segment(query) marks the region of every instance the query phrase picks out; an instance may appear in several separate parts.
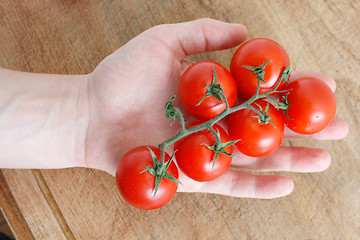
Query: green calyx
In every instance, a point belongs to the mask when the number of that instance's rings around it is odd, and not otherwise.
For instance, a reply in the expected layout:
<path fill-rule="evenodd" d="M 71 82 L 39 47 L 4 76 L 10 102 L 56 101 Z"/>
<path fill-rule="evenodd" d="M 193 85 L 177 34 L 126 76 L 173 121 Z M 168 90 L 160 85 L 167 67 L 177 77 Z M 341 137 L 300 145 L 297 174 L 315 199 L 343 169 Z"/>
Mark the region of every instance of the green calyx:
<path fill-rule="evenodd" d="M 221 98 L 223 91 L 220 84 L 217 84 L 217 77 L 215 69 L 213 67 L 213 77 L 212 84 L 210 85 L 206 85 L 205 87 L 207 91 L 206 95 L 202 98 L 198 104 L 195 105 L 198 106 L 208 97 L 213 96 L 218 100 L 221 102 L 223 102 Z"/>
<path fill-rule="evenodd" d="M 283 81 L 285 85 L 287 82 L 288 82 L 291 70 L 291 68 L 289 65 L 288 68 L 287 66 L 283 72 L 282 72 L 280 76 L 280 80 L 278 81 Z"/>
<path fill-rule="evenodd" d="M 272 60 L 269 60 L 257 67 L 249 66 L 245 66 L 247 65 L 241 66 L 243 67 L 250 70 L 255 74 L 257 78 L 260 82 L 264 82 L 265 83 L 266 81 L 264 79 L 265 72 L 264 67 Z"/>
<path fill-rule="evenodd" d="M 258 118 L 259 124 L 264 125 L 271 123 L 276 129 L 276 127 L 272 121 L 271 122 L 271 117 L 268 115 L 269 103 L 267 103 L 266 108 L 263 110 L 261 106 L 259 104 L 255 103 L 258 107 L 260 111 L 259 111 L 256 109 L 251 107 L 251 109 L 257 113 L 257 115 L 252 117 L 257 118 Z"/>
<path fill-rule="evenodd" d="M 287 97 L 289 96 L 287 95 L 291 93 L 289 92 L 287 93 L 283 96 L 282 97 L 281 101 L 278 102 L 278 107 L 276 108 L 281 109 L 284 111 L 284 115 L 289 119 L 293 119 L 291 117 L 287 115 L 287 110 L 289 107 L 289 103 Z"/>
<path fill-rule="evenodd" d="M 217 130 L 215 138 L 217 139 L 214 145 L 213 146 L 209 146 L 209 145 L 205 143 L 201 144 L 204 145 L 209 149 L 215 152 L 215 154 L 213 160 L 213 162 L 212 167 L 213 169 L 220 154 L 220 153 L 223 154 L 233 157 L 235 157 L 235 155 L 231 153 L 226 152 L 225 148 L 226 148 L 234 144 L 240 140 L 238 140 L 230 141 L 225 143 L 221 143 L 220 138 L 220 134 L 218 130 Z M 212 131 L 213 133 L 215 132 L 213 131 Z"/>
<path fill-rule="evenodd" d="M 165 107 L 165 115 L 167 118 L 171 118 L 172 120 L 170 125 L 172 125 L 175 119 L 177 119 L 179 120 L 181 124 L 182 130 L 183 131 L 185 130 L 186 124 L 181 111 L 172 104 L 175 98 L 175 96 L 174 95 L 171 99 L 166 102 Z"/>
<path fill-rule="evenodd" d="M 175 119 L 179 119 L 179 121 L 181 117 L 180 114 L 177 109 L 172 103 L 174 101 L 175 97 L 174 95 L 171 99 L 166 102 L 165 107 L 165 115 L 167 118 L 171 118 L 172 120 L 171 124 L 173 123 Z"/>
<path fill-rule="evenodd" d="M 174 177 L 167 172 L 166 171 L 170 165 L 170 164 L 174 158 L 175 151 L 171 156 L 170 158 L 166 163 L 162 164 L 161 164 L 152 150 L 148 147 L 149 150 L 153 161 L 154 168 L 153 168 L 149 166 L 147 167 L 142 171 L 139 173 L 141 174 L 145 172 L 149 172 L 151 175 L 155 177 L 155 183 L 154 194 L 154 198 L 159 188 L 162 178 L 164 178 L 173 181 L 177 183 L 182 184 L 179 180 Z"/>

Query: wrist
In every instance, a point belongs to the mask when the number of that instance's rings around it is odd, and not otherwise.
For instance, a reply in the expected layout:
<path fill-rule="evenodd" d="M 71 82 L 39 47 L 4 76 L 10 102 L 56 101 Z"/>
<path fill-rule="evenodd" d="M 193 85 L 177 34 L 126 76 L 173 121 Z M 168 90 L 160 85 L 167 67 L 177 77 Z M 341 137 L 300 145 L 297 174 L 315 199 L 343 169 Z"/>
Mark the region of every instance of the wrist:
<path fill-rule="evenodd" d="M 64 121 L 71 123 L 69 126 L 69 131 L 64 131 L 64 133 L 69 133 L 69 136 L 72 136 L 72 140 L 66 136 L 63 136 L 64 141 L 69 141 L 73 143 L 69 147 L 69 149 L 73 148 L 73 153 L 69 153 L 74 156 L 69 156 L 73 167 L 87 167 L 85 156 L 86 148 L 85 142 L 86 143 L 87 132 L 89 123 L 89 107 L 88 86 L 89 82 L 90 74 L 85 75 L 73 75 L 67 76 L 68 80 L 72 83 L 70 89 L 70 95 L 71 97 L 67 100 L 63 100 L 73 108 L 69 112 L 73 114 L 67 115 L 70 113 L 65 109 L 63 109 L 62 117 L 66 120 Z"/>
<path fill-rule="evenodd" d="M 28 73 L 0 69 L 0 85 L 3 91 L 0 97 L 0 150 L 1 154 L 0 163 L 0 168 L 59 168 L 84 166 L 86 132 L 88 124 L 88 101 L 87 92 L 88 75 L 63 75 Z"/>

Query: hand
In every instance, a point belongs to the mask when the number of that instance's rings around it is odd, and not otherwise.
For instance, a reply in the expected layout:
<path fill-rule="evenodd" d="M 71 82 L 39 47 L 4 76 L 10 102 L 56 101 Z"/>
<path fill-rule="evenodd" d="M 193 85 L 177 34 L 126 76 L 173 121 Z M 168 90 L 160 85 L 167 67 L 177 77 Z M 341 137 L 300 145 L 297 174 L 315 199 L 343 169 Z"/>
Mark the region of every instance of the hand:
<path fill-rule="evenodd" d="M 262 198 L 274 198 L 287 195 L 292 192 L 294 185 L 291 179 L 283 176 L 273 175 L 255 175 L 234 170 L 228 170 L 226 174 L 221 177 L 210 182 L 203 183 L 199 183 L 188 178 L 181 176 L 180 180 L 184 185 L 179 187 L 179 191 L 190 192 L 201 192 L 214 193 L 239 197 Z M 234 147 L 234 153 L 237 157 L 233 158 L 232 167 L 258 172 L 277 171 L 302 172 L 320 172 L 325 170 L 331 165 L 331 157 L 327 150 L 303 147 L 288 147 L 282 146 L 273 153 L 265 157 L 255 158 L 247 156 L 241 153 Z M 336 117 L 326 129 L 318 133 L 310 135 L 302 135 L 294 132 L 285 127 L 284 139 L 301 139 L 336 140 L 344 138 L 348 132 L 348 127 L 345 121 Z M 301 77 L 314 77 L 323 80 L 334 92 L 336 88 L 336 82 L 331 78 L 323 74 L 314 72 L 291 72 L 290 82 Z"/>
<path fill-rule="evenodd" d="M 115 175 L 118 162 L 123 154 L 132 148 L 141 145 L 157 145 L 175 134 L 180 130 L 178 125 L 169 126 L 171 121 L 164 116 L 164 105 L 177 91 L 178 81 L 181 75 L 192 63 L 186 60 L 186 56 L 203 52 L 219 50 L 234 47 L 242 43 L 247 38 L 247 31 L 245 27 L 239 24 L 231 24 L 209 19 L 202 19 L 194 21 L 176 24 L 156 26 L 142 33 L 102 61 L 89 77 L 89 92 L 90 118 L 86 141 L 86 166 L 102 170 Z M 201 183 L 193 181 L 180 172 L 180 180 L 184 186 L 179 185 L 179 191 L 186 192 L 205 192 L 222 194 L 240 197 L 270 198 L 283 196 L 289 194 L 293 188 L 293 181 L 286 177 L 274 175 L 254 175 L 233 170 L 229 170 L 225 175 L 211 182 Z M 233 159 L 233 166 L 254 171 L 282 171 L 315 172 L 325 170 L 330 164 L 330 156 L 325 150 L 293 147 L 282 147 L 277 151 L 266 158 L 250 158 L 235 152 L 238 157 Z M 336 118 L 328 129 L 309 137 L 319 139 L 338 139 L 344 137 L 347 132 L 347 124 L 342 120 Z M 316 73 L 293 73 L 292 77 L 303 75 L 318 76 L 334 89 L 336 84 L 332 79 L 324 75 Z M 304 137 L 286 131 L 286 137 Z M 187 120 L 191 118 L 185 114 Z"/>

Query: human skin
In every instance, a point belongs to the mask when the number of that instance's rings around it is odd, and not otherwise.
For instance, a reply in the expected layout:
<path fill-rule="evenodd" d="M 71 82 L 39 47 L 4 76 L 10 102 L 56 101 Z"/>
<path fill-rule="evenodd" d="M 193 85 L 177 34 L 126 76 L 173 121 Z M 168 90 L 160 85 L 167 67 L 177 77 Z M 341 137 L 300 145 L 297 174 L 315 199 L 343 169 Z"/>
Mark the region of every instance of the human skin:
<path fill-rule="evenodd" d="M 170 125 L 171 121 L 165 117 L 164 105 L 177 91 L 178 81 L 181 75 L 193 62 L 186 60 L 186 56 L 204 52 L 220 50 L 235 47 L 247 39 L 247 30 L 242 24 L 231 24 L 209 19 L 201 19 L 189 22 L 161 25 L 151 28 L 139 35 L 100 62 L 93 72 L 85 75 L 60 75 L 29 73 L 0 69 L 0 168 L 36 168 L 49 169 L 75 167 L 84 167 L 102 170 L 114 175 L 121 156 L 134 147 L 141 145 L 157 145 L 177 133 L 180 128 L 179 124 Z M 179 192 L 202 192 L 222 194 L 236 197 L 269 198 L 282 197 L 292 192 L 294 185 L 289 177 L 274 175 L 257 175 L 234 170 L 230 170 L 215 181 L 201 183 L 193 181 L 180 172 L 180 181 L 184 184 L 179 186 Z M 328 168 L 332 159 L 326 150 L 302 147 L 281 147 L 268 157 L 258 158 L 247 157 L 233 149 L 236 156 L 231 167 L 254 171 L 320 172 Z M 349 130 L 346 122 L 336 117 L 329 126 L 320 133 L 304 136 L 285 129 L 285 139 L 294 138 L 308 138 L 326 140 L 334 140 L 344 138 Z M 328 84 L 334 92 L 336 86 L 335 81 L 330 77 L 320 73 L 308 72 L 292 72 L 290 81 L 303 76 L 316 77 Z M 190 116 L 184 113 L 187 121 L 193 120 Z M 169 146 L 168 153 L 173 150 Z"/>

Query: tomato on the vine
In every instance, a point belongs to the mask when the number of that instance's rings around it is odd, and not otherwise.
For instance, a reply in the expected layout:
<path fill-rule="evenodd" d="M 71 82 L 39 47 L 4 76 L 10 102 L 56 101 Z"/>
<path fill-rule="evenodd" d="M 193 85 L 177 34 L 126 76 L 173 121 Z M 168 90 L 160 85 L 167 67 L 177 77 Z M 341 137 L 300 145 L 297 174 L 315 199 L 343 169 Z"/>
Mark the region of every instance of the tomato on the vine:
<path fill-rule="evenodd" d="M 215 163 L 213 162 L 215 154 L 213 150 L 210 149 L 205 145 L 212 146 L 216 143 L 216 139 L 213 133 L 208 129 L 207 129 L 191 134 L 174 143 L 175 157 L 179 168 L 189 177 L 200 182 L 213 180 L 224 174 L 230 166 L 232 161 L 232 157 L 223 153 L 220 153 Z M 213 127 L 216 132 L 219 131 L 221 143 L 225 143 L 231 141 L 228 135 L 224 129 L 215 123 Z M 227 153 L 232 154 L 233 152 L 231 144 L 230 146 L 223 148 Z M 187 128 L 190 128 L 199 125 L 204 122 L 199 121 L 189 125 Z"/>
<path fill-rule="evenodd" d="M 228 122 L 228 132 L 231 139 L 236 140 L 240 140 L 235 145 L 241 153 L 253 157 L 259 157 L 267 155 L 275 151 L 281 144 L 284 133 L 284 122 L 280 111 L 276 109 L 273 105 L 261 99 L 250 105 L 261 113 L 268 108 L 266 115 L 270 117 L 269 121 L 266 123 L 260 120 L 257 113 L 249 108 L 242 109 L 229 115 Z M 261 109 L 258 107 L 261 106 Z"/>
<path fill-rule="evenodd" d="M 123 198 L 131 205 L 138 208 L 148 210 L 155 209 L 163 206 L 171 200 L 176 192 L 178 187 L 178 183 L 164 178 L 161 179 L 159 189 L 154 197 L 155 177 L 148 172 L 147 171 L 143 172 L 148 166 L 154 168 L 154 163 L 149 148 L 153 151 L 157 159 L 161 159 L 161 150 L 152 146 L 140 146 L 131 150 L 124 155 L 119 162 L 116 174 L 116 179 L 118 188 Z M 178 180 L 178 170 L 174 162 L 171 162 L 167 172 Z M 165 152 L 165 163 L 170 159 L 169 155 Z"/>
<path fill-rule="evenodd" d="M 258 67 L 270 60 L 263 69 L 265 72 L 263 76 L 264 82 L 260 81 L 260 93 L 264 93 L 272 90 L 280 79 L 282 73 L 290 63 L 289 57 L 283 47 L 276 42 L 272 40 L 264 38 L 255 38 L 246 42 L 239 47 L 233 56 L 230 66 L 230 70 L 237 84 L 239 95 L 246 98 L 249 98 L 255 94 L 258 84 L 257 75 L 251 70 L 243 66 Z M 284 84 L 280 83 L 278 90 L 281 90 Z"/>
<path fill-rule="evenodd" d="M 220 114 L 226 107 L 224 100 L 222 102 L 213 96 L 209 96 L 204 99 L 203 98 L 208 92 L 206 86 L 212 85 L 214 78 L 214 72 L 215 70 L 217 82 L 221 87 L 228 102 L 230 107 L 234 107 L 237 96 L 237 89 L 236 84 L 230 72 L 224 66 L 212 61 L 200 61 L 190 66 L 182 75 L 179 82 L 179 89 L 178 89 L 180 101 L 187 112 L 193 116 L 201 120 L 208 120 Z"/>
<path fill-rule="evenodd" d="M 312 134 L 322 131 L 333 119 L 336 112 L 336 102 L 335 95 L 327 84 L 317 78 L 306 77 L 300 78 L 288 84 L 285 88 L 289 90 L 288 92 L 282 94 L 283 100 L 287 103 L 288 107 L 283 113 L 284 117 L 284 121 L 288 128 L 295 132 L 302 134 Z M 285 112 L 286 114 L 288 117 L 285 116 Z"/>

